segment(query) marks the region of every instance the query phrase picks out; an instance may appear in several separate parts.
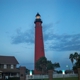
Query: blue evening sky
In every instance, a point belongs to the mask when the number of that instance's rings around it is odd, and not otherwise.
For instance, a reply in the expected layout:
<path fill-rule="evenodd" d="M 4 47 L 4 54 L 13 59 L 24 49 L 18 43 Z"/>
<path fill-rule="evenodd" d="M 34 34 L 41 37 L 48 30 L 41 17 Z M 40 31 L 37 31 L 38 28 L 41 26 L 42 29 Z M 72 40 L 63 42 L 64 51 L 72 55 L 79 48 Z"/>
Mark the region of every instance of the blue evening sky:
<path fill-rule="evenodd" d="M 58 62 L 60 63 L 60 69 L 67 69 L 66 66 L 68 64 L 71 69 L 72 65 L 69 59 L 69 55 L 70 53 L 74 53 L 76 50 L 79 54 L 80 50 L 80 0 L 0 0 L 0 55 L 2 55 L 15 56 L 20 64 L 18 65 L 25 66 L 30 69 L 34 69 L 34 41 L 35 35 L 34 37 L 35 30 L 35 26 L 34 22 L 36 13 L 39 12 L 41 16 L 41 18 L 43 22 L 42 27 L 43 25 L 44 46 L 45 48 L 45 55 L 47 58 L 47 59 L 52 61 L 53 63 Z"/>

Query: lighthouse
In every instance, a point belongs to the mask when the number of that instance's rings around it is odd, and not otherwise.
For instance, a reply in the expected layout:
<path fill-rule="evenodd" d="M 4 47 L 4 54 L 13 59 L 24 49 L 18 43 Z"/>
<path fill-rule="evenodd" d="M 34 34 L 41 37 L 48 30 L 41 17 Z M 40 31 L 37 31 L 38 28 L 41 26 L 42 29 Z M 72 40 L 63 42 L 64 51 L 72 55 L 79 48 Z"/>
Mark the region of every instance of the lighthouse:
<path fill-rule="evenodd" d="M 34 58 L 35 56 L 34 61 L 34 73 L 37 74 L 38 74 L 38 72 L 35 67 L 35 65 L 36 61 L 42 57 L 44 57 L 45 56 L 44 47 L 43 32 L 42 29 L 42 22 L 41 17 L 39 13 L 37 13 L 36 16 L 36 18 L 34 22 L 35 24 L 35 54 Z"/>

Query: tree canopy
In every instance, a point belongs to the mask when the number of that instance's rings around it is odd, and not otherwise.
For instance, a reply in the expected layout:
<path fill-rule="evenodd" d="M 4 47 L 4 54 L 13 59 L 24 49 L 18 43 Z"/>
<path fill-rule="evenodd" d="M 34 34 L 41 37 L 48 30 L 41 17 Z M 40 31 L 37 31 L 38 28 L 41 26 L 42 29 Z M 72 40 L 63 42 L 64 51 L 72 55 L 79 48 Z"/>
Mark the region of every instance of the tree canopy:
<path fill-rule="evenodd" d="M 77 70 L 77 68 L 80 68 L 80 54 L 77 52 L 73 53 L 74 54 L 71 53 L 69 57 L 69 58 L 71 61 L 73 65 L 73 70 Z M 76 62 L 73 64 L 73 63 L 75 59 Z"/>
<path fill-rule="evenodd" d="M 53 63 L 49 60 L 48 61 L 46 57 L 42 57 L 36 62 L 35 66 L 36 64 L 35 68 L 36 66 L 36 70 L 41 71 L 42 71 L 42 74 L 48 71 L 49 70 L 54 70 L 54 68 L 56 68 L 60 67 L 60 64 L 58 63 L 51 64 Z"/>
<path fill-rule="evenodd" d="M 60 64 L 58 63 L 53 63 L 54 70 L 55 68 L 59 68 L 60 66 Z"/>

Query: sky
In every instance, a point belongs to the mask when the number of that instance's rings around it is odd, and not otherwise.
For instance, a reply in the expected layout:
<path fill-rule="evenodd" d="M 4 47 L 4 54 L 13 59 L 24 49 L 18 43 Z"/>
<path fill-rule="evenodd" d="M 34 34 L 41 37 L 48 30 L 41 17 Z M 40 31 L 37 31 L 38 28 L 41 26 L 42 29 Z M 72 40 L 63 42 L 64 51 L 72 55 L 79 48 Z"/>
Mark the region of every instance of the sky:
<path fill-rule="evenodd" d="M 71 69 L 72 65 L 70 60 L 69 59 L 69 55 L 72 53 L 76 52 L 80 53 L 80 0 L 0 0 L 0 55 L 11 56 L 15 56 L 19 63 L 19 66 L 26 66 L 26 68 L 30 69 L 34 69 L 34 57 L 35 35 L 35 25 L 34 23 L 35 19 L 35 15 L 39 12 L 41 16 L 41 18 L 43 22 L 42 24 L 43 34 L 44 43 L 45 55 L 47 59 L 52 61 L 52 63 L 59 62 L 60 64 L 60 70 L 64 69 L 68 69 L 66 67 L 67 64 L 69 67 L 67 67 Z"/>

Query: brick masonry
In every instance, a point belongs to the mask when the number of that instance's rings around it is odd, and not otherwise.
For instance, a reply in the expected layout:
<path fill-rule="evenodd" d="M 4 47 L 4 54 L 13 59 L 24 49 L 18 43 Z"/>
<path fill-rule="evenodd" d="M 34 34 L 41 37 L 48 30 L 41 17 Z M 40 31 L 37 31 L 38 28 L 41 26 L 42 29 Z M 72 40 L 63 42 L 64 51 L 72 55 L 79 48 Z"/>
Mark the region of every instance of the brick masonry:
<path fill-rule="evenodd" d="M 20 67 L 20 80 L 26 80 L 26 67 Z"/>
<path fill-rule="evenodd" d="M 48 70 L 48 72 L 49 80 L 53 80 L 53 70 Z"/>
<path fill-rule="evenodd" d="M 80 68 L 78 68 L 78 80 L 80 80 Z"/>

